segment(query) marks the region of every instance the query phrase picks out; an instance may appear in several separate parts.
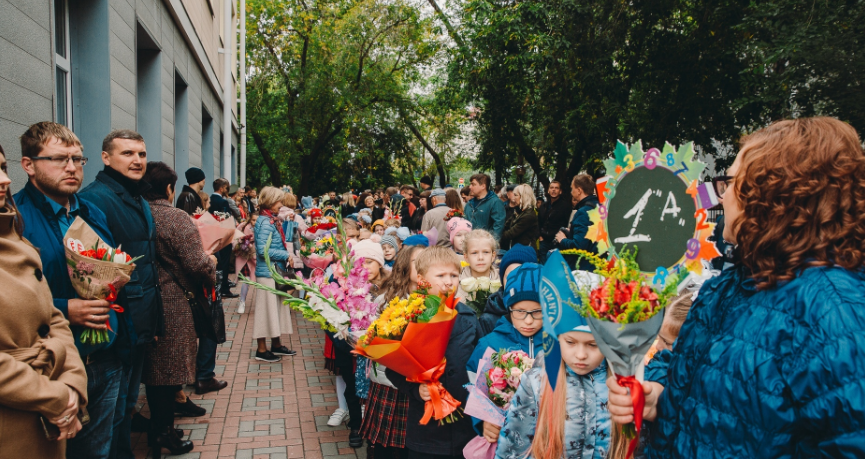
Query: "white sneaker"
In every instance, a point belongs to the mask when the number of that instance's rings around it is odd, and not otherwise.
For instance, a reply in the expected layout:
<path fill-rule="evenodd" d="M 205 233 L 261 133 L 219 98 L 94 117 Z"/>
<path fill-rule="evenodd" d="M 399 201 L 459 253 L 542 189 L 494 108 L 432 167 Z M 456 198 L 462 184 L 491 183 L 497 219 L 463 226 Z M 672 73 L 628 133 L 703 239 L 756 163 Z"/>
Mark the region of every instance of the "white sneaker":
<path fill-rule="evenodd" d="M 239 314 L 243 314 L 245 311 L 245 301 L 240 301 L 237 309 L 237 313 Z"/>
<path fill-rule="evenodd" d="M 348 411 L 340 408 L 338 408 L 330 417 L 327 423 L 327 425 L 332 427 L 336 427 L 340 425 L 349 419 L 349 415 Z"/>

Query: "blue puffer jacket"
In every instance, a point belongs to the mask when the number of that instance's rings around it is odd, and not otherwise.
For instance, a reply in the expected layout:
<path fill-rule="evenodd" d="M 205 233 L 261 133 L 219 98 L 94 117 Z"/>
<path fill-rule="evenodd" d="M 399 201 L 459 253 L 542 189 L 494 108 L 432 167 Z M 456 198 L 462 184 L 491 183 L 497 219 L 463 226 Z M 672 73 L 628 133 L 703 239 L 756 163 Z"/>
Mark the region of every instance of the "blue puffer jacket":
<path fill-rule="evenodd" d="M 257 259 L 255 275 L 259 277 L 272 278 L 271 273 L 264 259 L 264 252 L 267 245 L 268 238 L 272 236 L 272 240 L 270 245 L 269 256 L 272 263 L 276 262 L 280 262 L 284 265 L 289 259 L 289 255 L 282 240 L 281 236 L 276 226 L 272 224 L 269 217 L 262 215 L 256 220 L 254 231 L 254 236 L 257 255 Z"/>
<path fill-rule="evenodd" d="M 805 269 L 798 277 L 773 289 L 758 291 L 742 267 L 727 269 L 718 277 L 706 282 L 690 312 L 672 352 L 657 356 L 647 368 L 646 379 L 656 381 L 666 386 L 659 400 L 657 420 L 651 424 L 652 437 L 648 452 L 649 458 L 768 458 L 865 457 L 865 274 L 834 267 Z"/>
<path fill-rule="evenodd" d="M 480 339 L 469 360 L 466 367 L 469 372 L 477 373 L 478 369 L 479 363 L 487 349 L 490 348 L 497 352 L 502 350 L 509 351 L 515 351 L 520 350 L 527 353 L 530 358 L 535 358 L 535 345 L 537 344 L 537 349 L 541 349 L 542 345 L 541 331 L 531 337 L 523 336 L 506 317 L 500 317 L 494 330 L 489 334 Z M 483 421 L 476 418 L 472 418 L 475 431 L 482 436 L 483 434 Z"/>
<path fill-rule="evenodd" d="M 607 410 L 608 396 L 608 389 L 606 385 L 606 362 L 588 374 L 579 376 L 566 366 L 567 398 L 567 413 L 564 428 L 564 447 L 563 456 L 568 459 L 603 459 L 607 456 L 610 434 L 610 416 Z M 500 432 L 496 452 L 496 459 L 513 459 L 531 457 L 531 448 L 538 420 L 540 401 L 546 382 L 546 374 L 544 368 L 533 368 L 523 375 L 511 403 L 505 423 Z"/>

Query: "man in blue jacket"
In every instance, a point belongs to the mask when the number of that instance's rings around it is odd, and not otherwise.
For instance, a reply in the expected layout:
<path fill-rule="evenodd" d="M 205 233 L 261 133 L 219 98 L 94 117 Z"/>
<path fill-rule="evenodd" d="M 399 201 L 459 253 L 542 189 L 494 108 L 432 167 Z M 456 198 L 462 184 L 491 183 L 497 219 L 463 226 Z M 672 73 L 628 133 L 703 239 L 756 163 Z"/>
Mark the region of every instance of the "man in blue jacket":
<path fill-rule="evenodd" d="M 141 257 L 136 263 L 136 268 L 117 302 L 132 315 L 132 348 L 124 363 L 124 380 L 121 384 L 118 403 L 124 405 L 121 409 L 124 415 L 123 421 L 115 435 L 117 446 L 117 458 L 134 458 L 131 446 L 131 415 L 137 401 L 142 373 L 145 346 L 164 333 L 164 317 L 158 282 L 155 226 L 149 205 L 142 195 L 150 186 L 142 180 L 146 167 L 147 159 L 144 139 L 139 133 L 129 130 L 115 130 L 103 140 L 101 158 L 105 168 L 99 172 L 95 180 L 80 193 L 80 197 L 95 204 L 107 217 L 108 227 L 117 245 L 122 245 L 123 250 L 133 257 Z"/>
<path fill-rule="evenodd" d="M 64 235 L 76 217 L 82 218 L 106 244 L 113 246 L 114 242 L 104 213 L 91 203 L 75 195 L 81 186 L 86 159 L 82 155 L 82 146 L 76 135 L 67 127 L 53 122 L 41 122 L 31 126 L 21 137 L 22 167 L 30 178 L 23 190 L 14 196 L 25 225 L 24 237 L 39 249 L 43 272 L 52 292 L 55 307 L 69 320 L 76 346 L 86 366 L 88 385 L 88 409 L 90 421 L 67 445 L 67 458 L 109 458 L 115 426 L 119 426 L 122 416 L 115 416 L 122 375 L 122 361 L 115 350 L 119 347 L 128 348 L 128 336 L 119 335 L 118 316 L 106 300 L 86 300 L 78 298 L 70 280 L 66 264 Z M 108 341 L 100 344 L 85 344 L 80 341 L 81 333 L 88 328 L 106 330 L 106 320 L 114 332 L 108 332 Z M 129 316 L 125 314 L 119 318 L 124 319 Z"/>
<path fill-rule="evenodd" d="M 581 174 L 574 177 L 571 188 L 571 193 L 573 200 L 577 201 L 574 214 L 571 221 L 569 234 L 560 231 L 555 235 L 559 250 L 575 249 L 585 250 L 593 254 L 597 254 L 597 244 L 586 238 L 589 229 L 592 225 L 588 213 L 599 205 L 598 197 L 594 195 L 595 185 L 594 179 L 589 174 Z M 576 269 L 594 272 L 594 267 L 585 258 Z M 571 255 L 564 257 L 569 264 L 574 265 L 579 257 Z"/>
<path fill-rule="evenodd" d="M 496 240 L 500 239 L 505 226 L 506 216 L 506 211 L 504 203 L 494 194 L 489 192 L 491 178 L 485 174 L 476 174 L 471 176 L 469 188 L 470 192 L 473 197 L 467 204 L 465 208 L 465 213 L 466 219 L 470 221 L 473 229 L 482 229 L 490 232 L 494 236 Z"/>

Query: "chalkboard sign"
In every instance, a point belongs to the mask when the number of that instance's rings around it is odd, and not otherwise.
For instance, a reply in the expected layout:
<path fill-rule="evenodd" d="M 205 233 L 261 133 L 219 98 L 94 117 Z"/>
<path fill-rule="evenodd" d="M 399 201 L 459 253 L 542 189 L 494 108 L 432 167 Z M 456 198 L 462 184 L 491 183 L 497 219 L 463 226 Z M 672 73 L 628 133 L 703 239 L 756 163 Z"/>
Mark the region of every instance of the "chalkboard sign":
<path fill-rule="evenodd" d="M 599 253 L 606 251 L 613 257 L 624 248 L 637 251 L 637 262 L 653 283 L 664 285 L 669 274 L 685 269 L 702 273 L 702 262 L 720 255 L 712 242 L 708 241 L 714 225 L 706 222 L 706 209 L 718 203 L 712 187 L 699 183 L 699 177 L 706 164 L 693 159 L 694 153 L 692 144 L 683 145 L 677 151 L 668 142 L 661 151 L 653 147 L 644 153 L 640 141 L 630 147 L 619 141 L 612 158 L 604 161 L 608 175 L 597 184 L 600 205 L 589 214 L 593 224 L 586 237 L 598 243 Z"/>

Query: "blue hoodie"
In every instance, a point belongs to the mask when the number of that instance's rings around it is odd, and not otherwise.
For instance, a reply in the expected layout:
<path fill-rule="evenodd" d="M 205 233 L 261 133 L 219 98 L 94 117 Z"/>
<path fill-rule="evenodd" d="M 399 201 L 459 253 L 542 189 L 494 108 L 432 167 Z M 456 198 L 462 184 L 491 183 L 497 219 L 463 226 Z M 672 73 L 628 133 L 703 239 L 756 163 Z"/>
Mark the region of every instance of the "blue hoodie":
<path fill-rule="evenodd" d="M 497 352 L 501 350 L 512 351 L 521 350 L 534 359 L 536 350 L 540 350 L 542 345 L 541 331 L 530 337 L 523 336 L 513 325 L 510 321 L 507 320 L 507 316 L 503 316 L 498 321 L 494 330 L 489 334 L 480 339 L 467 363 L 466 367 L 469 372 L 476 373 L 478 369 L 479 362 L 488 348 L 491 348 Z M 472 417 L 474 429 L 479 435 L 483 436 L 483 421 Z"/>

